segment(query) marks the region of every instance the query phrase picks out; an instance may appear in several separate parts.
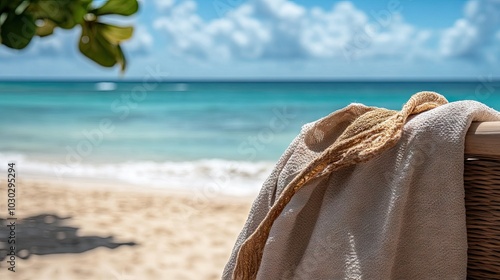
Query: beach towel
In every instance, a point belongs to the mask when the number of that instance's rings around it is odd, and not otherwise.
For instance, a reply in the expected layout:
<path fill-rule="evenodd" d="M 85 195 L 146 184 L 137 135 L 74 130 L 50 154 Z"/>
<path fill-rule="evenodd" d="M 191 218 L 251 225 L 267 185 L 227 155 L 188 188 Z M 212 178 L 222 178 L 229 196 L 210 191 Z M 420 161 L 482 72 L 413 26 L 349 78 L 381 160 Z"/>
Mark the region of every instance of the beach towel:
<path fill-rule="evenodd" d="M 465 135 L 472 121 L 487 121 L 500 120 L 500 113 L 476 101 L 462 101 L 450 103 L 442 96 L 433 92 L 421 92 L 416 94 L 398 111 L 352 104 L 317 121 L 305 125 L 279 160 L 254 202 L 245 225 L 237 240 L 221 279 L 465 279 L 467 263 L 467 240 L 463 177 Z"/>

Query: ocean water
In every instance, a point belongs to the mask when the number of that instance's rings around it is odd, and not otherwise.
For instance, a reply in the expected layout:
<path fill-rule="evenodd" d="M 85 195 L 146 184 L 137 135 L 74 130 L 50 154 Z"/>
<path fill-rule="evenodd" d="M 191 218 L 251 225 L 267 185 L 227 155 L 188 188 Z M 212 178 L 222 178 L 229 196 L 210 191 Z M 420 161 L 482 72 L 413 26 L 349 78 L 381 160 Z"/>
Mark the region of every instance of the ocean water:
<path fill-rule="evenodd" d="M 244 194 L 256 191 L 268 175 L 274 164 L 304 124 L 318 119 L 353 102 L 399 110 L 412 94 L 422 90 L 431 90 L 441 93 L 450 101 L 469 99 L 480 101 L 500 111 L 500 82 L 472 82 L 174 82 L 164 83 L 122 82 L 114 83 L 92 82 L 0 82 L 0 169 L 10 161 L 16 161 L 21 172 L 28 176 L 43 176 L 54 179 L 78 177 L 115 180 L 158 188 L 169 187 L 186 189 L 208 187 L 234 194 Z"/>

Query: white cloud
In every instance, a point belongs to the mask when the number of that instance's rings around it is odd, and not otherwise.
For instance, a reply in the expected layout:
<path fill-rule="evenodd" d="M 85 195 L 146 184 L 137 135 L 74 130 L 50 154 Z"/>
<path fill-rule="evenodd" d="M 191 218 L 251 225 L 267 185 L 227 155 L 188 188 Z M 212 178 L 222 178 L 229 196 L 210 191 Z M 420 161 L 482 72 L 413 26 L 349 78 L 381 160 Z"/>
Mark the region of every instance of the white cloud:
<path fill-rule="evenodd" d="M 400 13 L 403 9 L 390 10 L 388 6 L 376 11 L 361 11 L 350 1 L 337 2 L 329 8 L 310 7 L 298 4 L 291 0 L 217 0 L 209 3 L 238 3 L 238 7 L 225 10 L 219 18 L 204 20 L 194 0 L 159 0 L 151 1 L 143 0 L 144 5 L 150 5 L 160 12 L 143 22 L 142 26 L 135 21 L 136 31 L 132 40 L 124 45 L 124 53 L 133 55 L 146 54 L 134 63 L 135 67 L 161 61 L 169 65 L 176 65 L 175 71 L 179 77 L 197 76 L 202 77 L 270 77 L 340 77 L 380 75 L 391 76 L 411 76 L 416 73 L 427 77 L 454 75 L 470 76 L 482 69 L 491 72 L 500 60 L 500 0 L 469 0 L 464 8 L 464 15 L 447 29 L 425 30 L 406 21 Z M 66 62 L 69 55 L 80 58 L 77 45 L 79 30 L 74 30 L 68 34 L 58 29 L 61 33 L 49 38 L 37 39 L 24 51 L 16 52 L 0 46 L 0 58 L 11 65 L 25 57 L 30 61 L 35 57 L 43 57 L 47 60 L 57 56 Z M 156 48 L 163 40 L 168 50 L 158 57 Z M 231 59 L 233 63 L 212 63 Z M 138 73 L 136 68 L 131 67 L 130 73 Z M 90 67 L 96 66 L 83 57 Z M 150 20 L 154 21 L 152 26 L 146 26 Z M 166 36 L 167 40 L 158 39 L 159 36 Z M 484 63 L 478 63 L 477 58 L 482 58 Z M 348 63 L 354 59 L 360 63 Z"/>
<path fill-rule="evenodd" d="M 469 0 L 465 6 L 464 11 L 464 17 L 456 21 L 454 25 L 443 32 L 442 38 L 440 44 L 440 51 L 444 56 L 451 57 L 481 57 L 485 48 L 494 42 L 494 38 L 500 27 L 500 0 Z"/>
<path fill-rule="evenodd" d="M 340 2 L 334 5 L 330 11 L 316 7 L 306 8 L 288 0 L 252 0 L 227 13 L 221 18 L 205 21 L 197 14 L 196 2 L 192 0 L 185 0 L 173 6 L 167 14 L 154 22 L 154 28 L 167 34 L 169 48 L 178 55 L 211 60 L 229 59 L 233 58 L 246 59 L 260 58 L 267 59 L 328 58 L 348 58 L 386 56 L 407 57 L 429 38 L 428 32 L 419 30 L 406 23 L 397 11 L 380 11 L 386 18 L 371 18 L 348 1 Z"/>
<path fill-rule="evenodd" d="M 175 0 L 154 0 L 156 7 L 160 10 L 166 10 L 170 8 L 175 4 Z"/>
<path fill-rule="evenodd" d="M 133 36 L 131 40 L 124 43 L 125 52 L 133 54 L 147 54 L 152 50 L 154 41 L 153 37 L 144 25 L 136 25 Z"/>
<path fill-rule="evenodd" d="M 39 38 L 35 37 L 33 40 L 37 41 L 36 50 L 40 53 L 44 54 L 42 53 L 60 54 L 66 50 L 73 48 L 77 47 L 78 39 L 74 36 L 63 36 L 59 35 L 50 36 L 43 38 Z M 63 40 L 66 39 L 65 38 L 69 40 Z M 71 39 L 71 44 L 70 42 Z"/>

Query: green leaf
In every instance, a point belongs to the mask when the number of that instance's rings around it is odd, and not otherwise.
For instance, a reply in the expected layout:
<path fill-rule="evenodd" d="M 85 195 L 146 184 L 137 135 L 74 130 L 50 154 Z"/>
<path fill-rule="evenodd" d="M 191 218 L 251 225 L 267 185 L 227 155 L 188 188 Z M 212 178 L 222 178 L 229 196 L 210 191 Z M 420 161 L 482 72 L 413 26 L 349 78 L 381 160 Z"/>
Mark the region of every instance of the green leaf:
<path fill-rule="evenodd" d="M 14 9 L 16 10 L 14 10 L 16 14 L 20 14 L 24 13 L 24 12 L 28 7 L 30 4 L 30 2 L 28 1 L 23 1 Z"/>
<path fill-rule="evenodd" d="M 39 0 L 39 1 L 32 3 L 28 9 L 28 11 L 32 14 L 37 18 L 43 19 L 48 18 L 54 22 L 59 23 L 64 22 L 69 16 L 70 11 L 64 10 L 66 4 L 67 6 L 67 1 L 57 1 Z"/>
<path fill-rule="evenodd" d="M 111 25 L 101 23 L 97 23 L 97 27 L 99 32 L 110 42 L 116 44 L 118 44 L 123 41 L 131 38 L 133 33 L 133 27 L 122 27 Z"/>
<path fill-rule="evenodd" d="M 8 4 L 8 1 L 0 1 L 0 12 L 1 14 L 4 10 L 5 8 L 5 11 Z"/>
<path fill-rule="evenodd" d="M 127 63 L 125 56 L 120 46 L 121 45 L 117 45 L 117 63 L 121 65 L 121 71 L 122 75 L 124 73 L 126 69 Z"/>
<path fill-rule="evenodd" d="M 33 14 L 35 18 L 40 19 L 49 19 L 55 23 L 60 27 L 66 29 L 70 29 L 83 22 L 83 18 L 87 12 L 88 7 L 91 1 L 87 0 L 81 0 L 77 1 L 71 0 L 60 0 L 56 1 L 52 0 L 38 0 L 31 4 L 29 8 L 28 7 L 29 12 Z"/>
<path fill-rule="evenodd" d="M 24 0 L 0 0 L 0 14 L 4 12 L 9 12 L 7 13 L 13 12 L 22 4 Z"/>
<path fill-rule="evenodd" d="M 98 16 L 102 15 L 115 14 L 120 15 L 129 16 L 137 12 L 138 10 L 138 4 L 137 0 L 108 0 L 104 5 L 99 8 L 96 9 L 92 12 L 94 13 Z"/>
<path fill-rule="evenodd" d="M 42 24 L 37 27 L 36 34 L 41 37 L 44 37 L 53 34 L 54 28 L 58 25 L 52 21 L 48 19 L 44 19 L 46 20 L 40 20 Z"/>
<path fill-rule="evenodd" d="M 2 44 L 10 48 L 17 49 L 22 49 L 26 47 L 30 42 L 36 31 L 36 27 L 35 22 L 32 16 L 28 14 L 24 13 L 17 15 L 13 12 L 8 14 L 8 15 L 4 23 L 2 24 L 0 32 L 1 40 Z"/>
<path fill-rule="evenodd" d="M 91 6 L 92 0 L 81 0 L 79 1 L 72 1 L 71 10 L 72 8 L 73 14 L 73 20 L 77 23 L 82 23 L 85 15 L 87 14 L 90 6 Z"/>
<path fill-rule="evenodd" d="M 102 66 L 106 67 L 110 67 L 114 66 L 117 62 L 116 55 L 116 45 L 113 45 L 106 40 L 98 30 L 95 23 L 91 22 L 87 22 L 82 25 L 82 33 L 80 39 L 79 46 L 80 52 Z"/>
<path fill-rule="evenodd" d="M 106 67 L 111 67 L 117 64 L 121 65 L 121 72 L 123 73 L 126 68 L 126 59 L 119 43 L 120 42 L 131 37 L 133 28 L 129 27 L 119 27 L 96 22 L 85 22 L 82 26 L 82 34 L 80 39 L 79 48 L 82 53 L 83 54 L 97 63 Z"/>

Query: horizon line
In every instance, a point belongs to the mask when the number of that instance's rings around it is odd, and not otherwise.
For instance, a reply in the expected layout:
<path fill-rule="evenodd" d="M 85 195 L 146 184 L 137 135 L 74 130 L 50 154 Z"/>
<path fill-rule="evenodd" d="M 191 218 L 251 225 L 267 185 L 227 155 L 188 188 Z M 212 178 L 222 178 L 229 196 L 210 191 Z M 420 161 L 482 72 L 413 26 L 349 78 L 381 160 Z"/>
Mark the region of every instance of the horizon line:
<path fill-rule="evenodd" d="M 353 82 L 360 83 L 366 82 L 375 83 L 392 82 L 409 83 L 413 82 L 436 83 L 460 83 L 485 82 L 479 79 L 441 78 L 433 78 L 429 79 L 421 78 L 410 79 L 400 78 L 370 78 L 360 79 L 356 78 L 346 79 L 296 78 L 265 79 L 251 78 L 218 79 L 204 78 L 180 78 L 178 79 L 166 79 L 158 83 L 249 83 L 253 82 L 258 83 L 310 83 L 314 82 L 321 83 L 355 83 Z M 46 79 L 42 78 L 29 78 L 31 79 L 20 78 L 6 79 L 0 78 L 0 82 L 54 82 L 69 83 L 73 82 L 98 83 L 102 82 L 123 83 L 137 83 L 144 82 L 144 79 L 109 79 L 95 78 L 97 79 L 88 78 L 74 79 L 70 78 L 54 79 L 50 78 Z M 500 82 L 500 77 L 486 81 L 489 82 Z"/>

